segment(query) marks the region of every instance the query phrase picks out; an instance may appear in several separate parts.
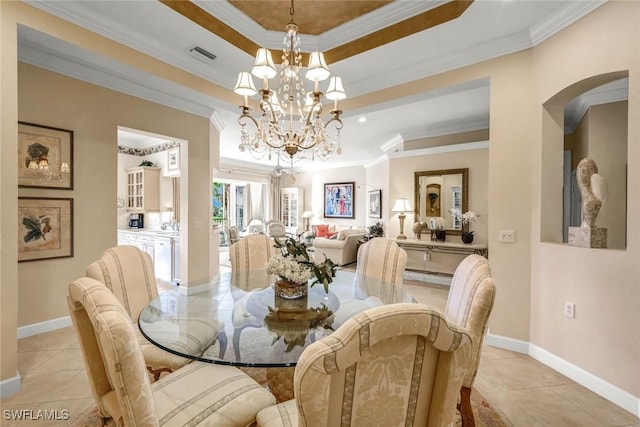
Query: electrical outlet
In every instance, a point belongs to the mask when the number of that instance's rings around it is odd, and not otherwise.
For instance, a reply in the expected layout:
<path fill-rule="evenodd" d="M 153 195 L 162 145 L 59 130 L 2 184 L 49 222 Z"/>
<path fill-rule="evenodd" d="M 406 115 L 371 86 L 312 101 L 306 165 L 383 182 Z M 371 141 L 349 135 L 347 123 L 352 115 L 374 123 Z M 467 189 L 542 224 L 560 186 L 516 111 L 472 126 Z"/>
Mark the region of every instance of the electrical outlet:
<path fill-rule="evenodd" d="M 513 230 L 500 230 L 499 233 L 499 241 L 501 242 L 510 243 L 514 243 L 515 241 L 515 231 Z"/>
<path fill-rule="evenodd" d="M 564 315 L 567 317 L 571 318 L 575 318 L 575 304 L 571 302 L 566 302 L 565 300 L 564 307 Z"/>

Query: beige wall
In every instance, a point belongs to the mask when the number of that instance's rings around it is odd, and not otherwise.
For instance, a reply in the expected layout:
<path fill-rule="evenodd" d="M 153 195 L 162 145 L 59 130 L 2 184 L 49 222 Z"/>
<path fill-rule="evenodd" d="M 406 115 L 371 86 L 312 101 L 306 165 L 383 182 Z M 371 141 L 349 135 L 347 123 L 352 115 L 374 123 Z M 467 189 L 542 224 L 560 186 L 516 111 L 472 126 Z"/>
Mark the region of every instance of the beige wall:
<path fill-rule="evenodd" d="M 625 249 L 626 242 L 627 155 L 628 141 L 627 132 L 628 102 L 617 102 L 590 107 L 589 112 L 591 117 L 589 131 L 589 147 L 588 156 L 595 160 L 599 170 L 599 174 L 605 178 L 608 186 L 608 197 L 597 219 L 596 226 L 607 228 L 608 237 L 607 242 L 608 248 L 619 249 Z"/>
<path fill-rule="evenodd" d="M 557 356 L 636 396 L 640 396 L 640 323 L 640 296 L 638 254 L 640 239 L 638 231 L 639 219 L 630 214 L 627 226 L 627 250 L 592 250 L 551 243 L 542 243 L 536 238 L 532 244 L 531 307 L 531 342 Z M 531 85 L 537 87 L 538 108 L 531 118 L 536 123 L 544 122 L 540 105 L 564 89 L 593 76 L 627 70 L 629 74 L 628 181 L 628 195 L 639 194 L 640 129 L 637 125 L 640 115 L 640 67 L 638 23 L 640 19 L 640 4 L 636 2 L 614 2 L 608 3 L 534 49 L 534 80 Z M 570 319 L 562 315 L 564 300 L 576 303 L 576 319 Z M 536 129 L 534 142 L 543 152 L 549 134 L 542 134 L 540 129 Z M 534 184 L 533 199 L 538 207 L 544 181 L 535 179 Z M 628 212 L 636 212 L 640 204 L 637 197 L 628 197 Z M 539 208 L 532 224 L 532 236 L 539 235 L 540 223 Z M 545 174 L 547 165 L 538 165 L 530 171 L 536 175 Z"/>
<path fill-rule="evenodd" d="M 123 126 L 180 138 L 188 141 L 191 146 L 208 146 L 209 134 L 208 120 L 63 76 L 21 63 L 19 64 L 18 93 L 20 120 L 74 130 L 74 191 L 19 189 L 20 196 L 74 197 L 74 258 L 22 263 L 18 267 L 18 325 L 23 326 L 68 315 L 65 298 L 67 283 L 83 275 L 87 265 L 99 256 L 103 250 L 116 244 L 117 212 L 115 205 L 117 194 L 117 127 Z M 207 200 L 208 191 L 198 196 Z"/>
<path fill-rule="evenodd" d="M 469 209 L 480 215 L 477 221 L 472 224 L 471 229 L 475 235 L 474 242 L 487 243 L 487 227 L 489 218 L 488 195 L 488 181 L 489 149 L 475 149 L 473 150 L 418 156 L 393 158 L 389 159 L 389 202 L 384 209 L 385 214 L 389 215 L 388 226 L 388 235 L 393 238 L 399 234 L 399 220 L 396 213 L 391 212 L 392 204 L 397 198 L 404 197 L 408 198 L 411 205 L 414 209 L 414 172 L 435 170 L 469 168 Z M 413 212 L 407 214 L 405 221 L 404 234 L 409 238 L 413 238 L 412 227 L 415 221 L 415 216 Z M 451 235 L 447 237 L 447 241 L 460 242 L 460 235 Z"/>
<path fill-rule="evenodd" d="M 358 185 L 362 185 L 366 183 L 366 176 L 364 167 L 358 166 L 340 168 L 324 169 L 299 173 L 296 177 L 296 181 L 295 186 L 304 188 L 305 193 L 304 196 L 305 200 L 304 209 L 312 211 L 314 215 L 312 221 L 320 221 L 331 224 L 348 224 L 354 226 L 366 226 L 366 191 L 367 187 L 357 188 Z M 324 183 L 355 182 L 354 197 L 355 206 L 353 219 L 328 218 L 324 218 Z M 281 185 L 284 187 L 289 186 L 283 182 Z"/>
<path fill-rule="evenodd" d="M 0 2 L 0 94 L 0 143 L 2 148 L 0 152 L 0 340 L 0 381 L 12 378 L 17 374 L 17 330 L 18 308 L 17 227 L 18 168 L 15 155 L 17 148 L 17 124 L 18 120 L 17 97 L 17 46 L 16 17 L 12 10 L 5 8 L 6 2 Z"/>

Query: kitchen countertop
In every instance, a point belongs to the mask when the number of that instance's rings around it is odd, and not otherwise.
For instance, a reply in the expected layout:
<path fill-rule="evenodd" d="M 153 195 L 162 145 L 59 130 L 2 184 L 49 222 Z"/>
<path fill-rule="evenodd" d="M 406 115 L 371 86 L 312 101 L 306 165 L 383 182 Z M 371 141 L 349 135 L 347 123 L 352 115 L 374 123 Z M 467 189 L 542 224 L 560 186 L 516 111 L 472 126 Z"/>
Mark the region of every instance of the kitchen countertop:
<path fill-rule="evenodd" d="M 172 230 L 165 230 L 157 229 L 159 230 L 147 229 L 141 229 L 130 228 L 126 229 L 120 229 L 117 231 L 122 232 L 133 233 L 138 234 L 156 236 L 179 237 L 181 232 Z"/>

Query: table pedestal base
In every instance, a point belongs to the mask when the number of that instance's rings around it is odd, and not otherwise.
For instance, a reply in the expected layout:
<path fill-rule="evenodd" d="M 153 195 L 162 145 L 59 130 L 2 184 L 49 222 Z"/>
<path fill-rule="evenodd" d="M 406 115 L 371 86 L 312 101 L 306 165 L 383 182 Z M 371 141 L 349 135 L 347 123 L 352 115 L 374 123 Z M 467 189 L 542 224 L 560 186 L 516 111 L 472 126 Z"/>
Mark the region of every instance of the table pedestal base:
<path fill-rule="evenodd" d="M 280 403 L 294 398 L 293 383 L 294 367 L 288 367 L 284 368 L 266 368 L 266 377 L 269 390 L 276 398 L 278 403 Z"/>

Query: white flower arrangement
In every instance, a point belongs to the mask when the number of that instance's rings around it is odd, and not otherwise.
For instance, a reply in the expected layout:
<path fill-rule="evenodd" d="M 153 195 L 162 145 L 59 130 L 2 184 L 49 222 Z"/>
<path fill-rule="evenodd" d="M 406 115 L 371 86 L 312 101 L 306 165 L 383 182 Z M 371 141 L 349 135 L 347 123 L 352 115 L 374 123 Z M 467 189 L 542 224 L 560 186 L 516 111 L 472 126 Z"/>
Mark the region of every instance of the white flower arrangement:
<path fill-rule="evenodd" d="M 269 259 L 265 266 L 268 274 L 276 274 L 283 278 L 296 283 L 306 283 L 312 276 L 312 269 L 308 266 L 299 262 L 296 258 L 288 257 L 278 254 Z"/>
<path fill-rule="evenodd" d="M 461 213 L 461 209 L 453 208 L 449 210 L 452 216 L 457 220 L 466 225 L 471 223 L 475 221 L 480 216 L 477 214 L 473 211 L 469 211 L 465 213 Z"/>
<path fill-rule="evenodd" d="M 317 283 L 322 283 L 327 293 L 328 291 L 328 286 L 332 281 L 335 276 L 336 266 L 332 261 L 325 256 L 325 261 L 317 263 L 310 260 L 305 244 L 292 238 L 287 238 L 284 243 L 275 240 L 275 246 L 281 249 L 281 253 L 270 258 L 265 265 L 265 270 L 270 274 L 275 274 L 286 280 L 297 283 L 304 283 L 313 278 L 311 286 Z"/>

